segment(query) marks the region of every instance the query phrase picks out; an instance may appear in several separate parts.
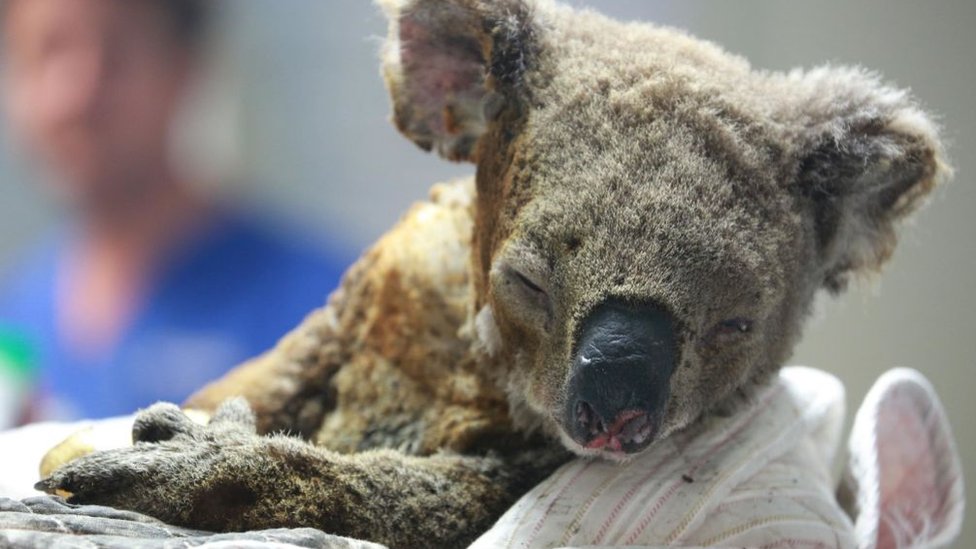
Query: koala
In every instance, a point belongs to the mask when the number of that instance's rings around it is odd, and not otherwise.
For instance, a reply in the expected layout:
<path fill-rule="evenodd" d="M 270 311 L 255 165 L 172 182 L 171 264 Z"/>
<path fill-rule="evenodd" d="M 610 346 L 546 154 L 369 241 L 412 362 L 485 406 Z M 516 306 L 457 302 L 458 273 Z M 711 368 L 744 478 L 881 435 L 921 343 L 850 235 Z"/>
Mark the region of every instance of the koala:
<path fill-rule="evenodd" d="M 157 404 L 136 418 L 132 447 L 91 454 L 58 469 L 38 487 L 69 495 L 72 502 L 105 504 L 146 513 L 173 524 L 221 531 L 304 525 L 398 547 L 462 547 L 490 526 L 518 497 L 574 455 L 623 461 L 710 414 L 731 414 L 788 359 L 818 291 L 841 292 L 852 277 L 877 271 L 893 252 L 896 227 L 949 172 L 935 125 L 908 95 L 860 69 L 837 67 L 779 73 L 752 70 L 746 61 L 678 30 L 617 21 L 543 0 L 382 0 L 390 24 L 382 65 L 398 129 L 423 149 L 477 166 L 474 178 L 438 185 L 350 269 L 336 293 L 272 349 L 195 394 L 184 406 L 214 413 L 206 427 L 190 421 L 175 405 Z"/>

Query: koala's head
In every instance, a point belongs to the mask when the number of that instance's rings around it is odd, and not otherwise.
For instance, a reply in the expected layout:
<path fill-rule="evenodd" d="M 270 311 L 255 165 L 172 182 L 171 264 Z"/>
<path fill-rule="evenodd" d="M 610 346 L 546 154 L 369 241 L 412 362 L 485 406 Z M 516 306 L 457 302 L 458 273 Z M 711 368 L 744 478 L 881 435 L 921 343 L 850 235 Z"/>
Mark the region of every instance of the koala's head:
<path fill-rule="evenodd" d="M 894 247 L 894 223 L 912 210 L 947 172 L 934 126 L 904 93 L 881 85 L 876 77 L 858 70 L 829 68 L 785 74 L 754 73 L 745 61 L 674 30 L 616 22 L 595 14 L 530 0 L 389 0 L 386 4 L 392 27 L 383 63 L 399 129 L 421 147 L 477 165 L 473 268 L 478 330 L 490 351 L 501 357 L 513 404 L 525 407 L 573 451 L 622 458 L 639 451 L 771 375 L 789 356 L 816 291 L 840 291 L 850 275 L 878 269 Z"/>

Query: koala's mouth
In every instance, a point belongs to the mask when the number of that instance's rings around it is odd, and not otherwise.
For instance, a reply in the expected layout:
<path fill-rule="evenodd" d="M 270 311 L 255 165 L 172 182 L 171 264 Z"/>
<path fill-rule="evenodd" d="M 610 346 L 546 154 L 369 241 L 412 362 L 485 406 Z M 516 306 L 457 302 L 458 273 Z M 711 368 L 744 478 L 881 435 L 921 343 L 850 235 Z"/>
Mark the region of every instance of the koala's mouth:
<path fill-rule="evenodd" d="M 578 423 L 590 426 L 582 444 L 588 450 L 602 450 L 606 452 L 625 453 L 635 453 L 645 448 L 651 441 L 656 430 L 656 424 L 647 412 L 635 409 L 622 412 L 608 425 L 598 418 L 590 406 L 581 401 L 577 406 Z"/>

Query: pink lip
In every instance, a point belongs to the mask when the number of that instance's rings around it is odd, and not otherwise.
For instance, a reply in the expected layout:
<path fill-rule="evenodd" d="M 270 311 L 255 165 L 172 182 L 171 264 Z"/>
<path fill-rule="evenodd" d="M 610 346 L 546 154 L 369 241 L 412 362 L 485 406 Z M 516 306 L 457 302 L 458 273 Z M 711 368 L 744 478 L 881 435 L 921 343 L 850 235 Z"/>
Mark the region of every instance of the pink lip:
<path fill-rule="evenodd" d="M 623 452 L 623 444 L 619 437 L 623 431 L 628 422 L 635 418 L 642 416 L 644 413 L 637 410 L 630 410 L 620 413 L 608 430 L 601 433 L 585 444 L 586 448 L 595 450 L 604 449 L 616 452 Z"/>
<path fill-rule="evenodd" d="M 622 444 L 616 435 L 610 435 L 605 433 L 598 436 L 586 444 L 586 448 L 591 449 L 603 449 L 607 447 L 611 450 L 617 452 L 622 451 Z"/>

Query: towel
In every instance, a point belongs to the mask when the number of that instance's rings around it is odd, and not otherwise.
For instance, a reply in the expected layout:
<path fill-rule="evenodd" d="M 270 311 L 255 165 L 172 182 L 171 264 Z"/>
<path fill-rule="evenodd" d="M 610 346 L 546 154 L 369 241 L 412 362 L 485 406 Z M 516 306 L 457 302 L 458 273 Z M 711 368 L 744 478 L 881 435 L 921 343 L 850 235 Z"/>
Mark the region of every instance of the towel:
<path fill-rule="evenodd" d="M 786 367 L 772 383 L 757 394 L 750 406 L 728 417 L 713 416 L 659 443 L 624 465 L 593 459 L 575 459 L 528 493 L 471 547 L 478 548 L 528 548 L 605 546 L 754 547 L 853 548 L 857 546 L 852 522 L 836 502 L 830 470 L 840 441 L 844 412 L 843 384 L 828 373 L 804 367 Z"/>

